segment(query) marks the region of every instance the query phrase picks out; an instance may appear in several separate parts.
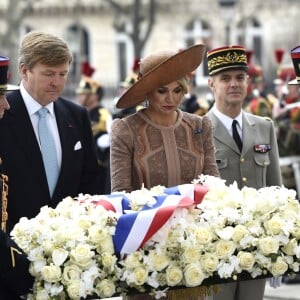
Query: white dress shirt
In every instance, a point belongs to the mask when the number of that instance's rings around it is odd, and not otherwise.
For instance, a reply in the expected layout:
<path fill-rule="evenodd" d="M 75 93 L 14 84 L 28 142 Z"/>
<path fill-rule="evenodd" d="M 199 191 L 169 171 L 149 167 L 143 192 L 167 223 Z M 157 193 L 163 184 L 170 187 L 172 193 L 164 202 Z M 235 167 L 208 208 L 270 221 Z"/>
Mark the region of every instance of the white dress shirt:
<path fill-rule="evenodd" d="M 235 119 L 233 119 L 222 113 L 217 109 L 215 105 L 212 107 L 212 111 L 225 127 L 228 131 L 231 136 L 233 135 L 232 132 L 232 124 L 233 120 L 236 120 L 238 123 L 237 129 L 239 134 L 242 140 L 243 135 L 242 134 L 242 128 L 243 124 L 242 119 L 242 110 L 240 113 Z"/>
<path fill-rule="evenodd" d="M 38 125 L 39 117 L 37 112 L 42 106 L 27 92 L 21 81 L 20 87 L 20 91 L 25 104 L 27 110 L 34 130 L 38 142 L 40 146 L 40 143 L 38 133 Z M 48 109 L 49 113 L 47 116 L 46 121 L 47 119 L 47 125 L 53 136 L 56 148 L 59 168 L 61 166 L 62 154 L 60 138 L 57 125 L 56 118 L 54 112 L 54 106 L 52 101 L 51 103 L 45 106 Z"/>

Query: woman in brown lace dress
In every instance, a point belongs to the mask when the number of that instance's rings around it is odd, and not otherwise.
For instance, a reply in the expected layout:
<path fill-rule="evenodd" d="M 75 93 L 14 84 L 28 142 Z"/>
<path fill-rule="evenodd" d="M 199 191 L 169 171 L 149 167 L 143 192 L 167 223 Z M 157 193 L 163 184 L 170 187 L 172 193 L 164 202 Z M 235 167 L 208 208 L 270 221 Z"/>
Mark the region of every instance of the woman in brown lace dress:
<path fill-rule="evenodd" d="M 121 191 L 131 191 L 139 189 L 143 186 L 149 188 L 158 185 L 169 187 L 182 184 L 189 183 L 201 174 L 219 176 L 218 170 L 215 159 L 215 152 L 210 121 L 206 116 L 202 117 L 184 112 L 179 109 L 184 96 L 188 91 L 188 84 L 191 73 L 200 65 L 204 52 L 204 45 L 196 45 L 180 52 L 168 51 L 159 51 L 148 56 L 141 60 L 138 81 L 121 96 L 117 103 L 117 108 L 125 108 L 135 106 L 145 101 L 145 108 L 127 117 L 114 120 L 111 129 L 111 180 L 112 192 Z M 151 296 L 141 295 L 127 297 L 127 299 L 149 299 Z M 193 297 L 193 299 L 203 299 L 203 297 Z"/>
<path fill-rule="evenodd" d="M 201 62 L 204 51 L 204 45 L 196 45 L 180 52 L 166 51 L 159 51 L 148 56 L 141 60 L 140 67 L 139 80 L 118 100 L 117 107 L 124 108 L 136 105 L 144 101 L 146 102 L 145 108 L 130 116 L 122 119 L 115 119 L 112 124 L 111 137 L 111 176 L 112 192 L 119 191 L 131 191 L 139 189 L 143 186 L 149 188 L 158 185 L 162 185 L 168 187 L 188 183 L 203 173 L 208 175 L 219 176 L 218 170 L 215 160 L 215 154 L 210 120 L 206 116 L 202 117 L 183 112 L 179 108 L 188 87 L 189 74 L 195 70 Z"/>

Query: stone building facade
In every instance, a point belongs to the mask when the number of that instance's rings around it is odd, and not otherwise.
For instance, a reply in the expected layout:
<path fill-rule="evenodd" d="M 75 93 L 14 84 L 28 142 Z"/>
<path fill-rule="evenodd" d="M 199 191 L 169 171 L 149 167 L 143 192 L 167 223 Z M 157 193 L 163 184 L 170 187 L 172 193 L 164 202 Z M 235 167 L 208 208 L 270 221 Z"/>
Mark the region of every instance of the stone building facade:
<path fill-rule="evenodd" d="M 289 50 L 300 43 L 300 23 L 299 12 L 300 4 L 299 0 L 248 0 L 225 1 L 226 7 L 220 5 L 221 0 L 156 0 L 157 4 L 154 25 L 143 51 L 143 55 L 158 49 L 168 48 L 179 49 L 198 42 L 204 43 L 208 49 L 226 44 L 243 44 L 248 49 L 253 51 L 253 62 L 262 66 L 267 81 L 272 82 L 278 66 L 273 53 L 277 47 L 284 50 L 284 55 L 282 63 L 290 63 Z M 69 43 L 75 58 L 69 86 L 70 94 L 78 82 L 81 63 L 86 61 L 97 70 L 92 75 L 112 92 L 130 71 L 135 54 L 133 44 L 127 33 L 130 32 L 132 7 L 133 0 L 120 0 L 116 2 L 128 11 L 128 15 L 118 14 L 107 0 L 71 0 L 67 1 L 55 0 L 50 1 L 44 0 L 12 0 L 16 2 L 23 2 L 24 15 L 20 21 L 19 28 L 19 40 L 26 31 L 36 29 L 50 32 L 61 36 Z M 0 34 L 6 31 L 9 23 L 4 17 L 10 0 L 2 0 L 0 4 Z M 207 81 L 205 60 L 197 71 L 197 80 L 198 86 L 205 86 Z M 117 32 L 113 26 L 114 22 L 122 22 L 126 25 L 123 32 Z M 141 9 L 147 14 L 149 0 L 141 0 L 143 5 Z M 0 51 L 2 45 L 5 41 L 0 42 Z"/>

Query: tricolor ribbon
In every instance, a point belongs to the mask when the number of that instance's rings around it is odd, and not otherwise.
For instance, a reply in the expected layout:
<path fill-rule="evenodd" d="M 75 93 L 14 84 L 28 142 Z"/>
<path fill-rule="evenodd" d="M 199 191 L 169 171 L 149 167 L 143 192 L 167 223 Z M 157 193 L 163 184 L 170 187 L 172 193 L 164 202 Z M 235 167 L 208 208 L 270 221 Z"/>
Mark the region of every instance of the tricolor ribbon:
<path fill-rule="evenodd" d="M 187 184 L 164 189 L 165 194 L 160 196 L 155 196 L 156 204 L 153 206 L 144 206 L 139 212 L 131 211 L 127 214 L 121 215 L 117 223 L 115 234 L 113 238 L 116 253 L 122 255 L 132 253 L 140 248 L 164 225 L 173 214 L 174 210 L 180 208 L 184 208 L 201 203 L 208 189 L 206 186 L 195 184 Z"/>
<path fill-rule="evenodd" d="M 104 195 L 97 195 L 91 196 L 89 195 L 86 199 L 84 195 L 78 199 L 78 200 L 82 202 L 86 202 L 87 200 L 91 203 L 96 206 L 101 206 L 105 208 L 106 210 L 114 212 L 120 215 L 124 213 L 124 210 L 130 210 L 130 203 L 128 198 L 122 193 L 112 193 L 114 194 Z"/>

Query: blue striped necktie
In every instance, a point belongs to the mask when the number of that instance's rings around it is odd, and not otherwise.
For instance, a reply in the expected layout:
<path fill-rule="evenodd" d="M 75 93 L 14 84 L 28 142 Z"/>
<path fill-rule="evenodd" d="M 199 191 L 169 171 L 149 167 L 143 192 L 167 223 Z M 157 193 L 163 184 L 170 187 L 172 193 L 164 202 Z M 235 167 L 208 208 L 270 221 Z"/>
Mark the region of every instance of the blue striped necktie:
<path fill-rule="evenodd" d="M 38 112 L 39 117 L 38 128 L 38 133 L 41 147 L 41 151 L 47 179 L 50 195 L 52 196 L 56 185 L 59 173 L 59 168 L 56 149 L 54 139 L 47 125 L 46 118 L 48 113 L 48 109 L 44 107 L 41 107 Z"/>

